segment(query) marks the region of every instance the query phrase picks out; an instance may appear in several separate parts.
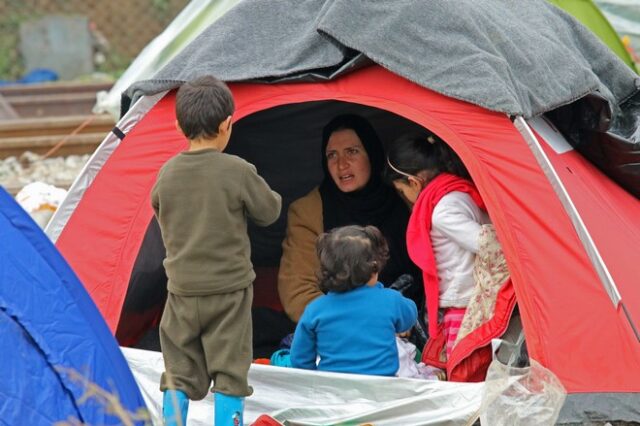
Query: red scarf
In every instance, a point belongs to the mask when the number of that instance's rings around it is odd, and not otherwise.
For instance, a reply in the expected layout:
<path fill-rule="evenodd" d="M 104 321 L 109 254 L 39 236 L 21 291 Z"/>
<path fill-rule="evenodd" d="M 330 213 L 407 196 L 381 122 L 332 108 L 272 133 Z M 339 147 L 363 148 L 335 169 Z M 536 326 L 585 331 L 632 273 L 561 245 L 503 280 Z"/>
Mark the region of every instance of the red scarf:
<path fill-rule="evenodd" d="M 485 209 L 484 203 L 473 183 L 460 177 L 447 173 L 441 173 L 428 183 L 419 196 L 414 206 L 409 220 L 406 234 L 408 254 L 413 262 L 422 269 L 428 319 L 429 337 L 436 337 L 438 330 L 439 285 L 435 258 L 431 242 L 430 233 L 432 225 L 433 210 L 444 195 L 454 191 L 463 192 L 469 194 L 473 200 L 481 209 Z"/>

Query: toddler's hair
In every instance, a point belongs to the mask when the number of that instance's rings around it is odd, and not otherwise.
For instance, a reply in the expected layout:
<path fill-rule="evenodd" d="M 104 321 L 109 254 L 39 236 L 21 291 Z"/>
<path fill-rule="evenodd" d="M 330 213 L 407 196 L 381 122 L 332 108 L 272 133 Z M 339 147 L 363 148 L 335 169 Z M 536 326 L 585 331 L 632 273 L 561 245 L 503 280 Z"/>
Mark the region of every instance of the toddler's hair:
<path fill-rule="evenodd" d="M 336 228 L 327 233 L 322 234 L 317 240 L 317 253 L 320 261 L 319 280 L 319 286 L 322 291 L 345 292 L 364 285 L 369 281 L 373 274 L 381 272 L 388 258 L 389 249 L 386 241 L 379 229 L 374 226 L 357 226 L 354 225 Z"/>
<path fill-rule="evenodd" d="M 469 179 L 469 174 L 464 165 L 455 152 L 438 137 L 428 132 L 420 132 L 418 133 L 404 134 L 389 144 L 387 154 L 387 164 L 384 171 L 384 180 L 390 184 L 396 180 L 407 180 L 406 176 L 399 173 L 388 164 L 405 173 L 416 176 L 420 171 L 427 170 L 432 172 L 436 175 L 442 172 L 447 172 Z"/>
<path fill-rule="evenodd" d="M 233 114 L 235 107 L 232 94 L 226 84 L 213 76 L 203 76 L 183 84 L 179 89 L 176 96 L 176 114 L 179 126 L 188 139 L 193 140 L 202 137 L 215 137 L 218 133 L 219 126 L 226 119 Z"/>

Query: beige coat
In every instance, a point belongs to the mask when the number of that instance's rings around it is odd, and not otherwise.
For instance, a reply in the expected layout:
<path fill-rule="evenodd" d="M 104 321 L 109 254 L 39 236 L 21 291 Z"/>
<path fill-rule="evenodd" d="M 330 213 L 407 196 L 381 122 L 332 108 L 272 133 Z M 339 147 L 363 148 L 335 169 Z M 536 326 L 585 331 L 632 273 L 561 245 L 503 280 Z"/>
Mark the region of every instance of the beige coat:
<path fill-rule="evenodd" d="M 286 234 L 283 244 L 283 254 L 281 259 L 278 280 L 278 290 L 281 302 L 288 316 L 294 321 L 298 321 L 308 303 L 323 294 L 319 288 L 316 273 L 319 267 L 319 263 L 316 252 L 316 241 L 319 235 L 324 232 L 322 199 L 317 187 L 309 193 L 291 204 L 288 211 L 288 220 Z"/>

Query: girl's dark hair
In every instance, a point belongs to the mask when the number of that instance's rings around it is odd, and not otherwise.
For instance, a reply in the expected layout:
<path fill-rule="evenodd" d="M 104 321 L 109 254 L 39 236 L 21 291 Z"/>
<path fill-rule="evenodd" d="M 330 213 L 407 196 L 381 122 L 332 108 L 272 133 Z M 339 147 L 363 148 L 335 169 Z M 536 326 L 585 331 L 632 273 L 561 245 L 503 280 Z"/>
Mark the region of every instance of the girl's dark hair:
<path fill-rule="evenodd" d="M 352 225 L 332 229 L 330 232 L 321 235 L 317 242 L 317 253 L 320 261 L 319 280 L 319 287 L 324 292 L 345 292 L 366 284 L 374 273 L 379 273 L 383 268 L 389 256 L 389 251 L 386 240 L 380 230 L 374 226 L 359 226 Z"/>
<path fill-rule="evenodd" d="M 438 137 L 428 132 L 421 132 L 402 135 L 390 144 L 387 153 L 388 161 L 398 170 L 411 175 L 416 175 L 421 171 L 426 170 L 432 172 L 434 176 L 442 172 L 446 172 L 470 179 L 469 174 L 464 165 L 455 152 Z M 386 164 L 384 178 L 389 184 L 398 179 L 407 180 L 406 176 L 402 175 Z"/>

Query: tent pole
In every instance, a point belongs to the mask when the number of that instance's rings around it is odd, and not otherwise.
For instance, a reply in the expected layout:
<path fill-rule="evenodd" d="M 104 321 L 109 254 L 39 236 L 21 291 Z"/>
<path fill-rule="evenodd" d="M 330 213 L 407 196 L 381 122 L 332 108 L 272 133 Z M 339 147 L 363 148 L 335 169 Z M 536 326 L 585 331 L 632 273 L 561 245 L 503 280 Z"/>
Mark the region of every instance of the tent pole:
<path fill-rule="evenodd" d="M 85 192 L 92 184 L 97 175 L 112 154 L 120 144 L 122 140 L 164 96 L 166 91 L 150 96 L 145 96 L 139 99 L 117 123 L 114 128 L 105 138 L 91 156 L 75 179 L 62 202 L 53 215 L 46 226 L 44 232 L 54 244 L 69 221 Z"/>
<path fill-rule="evenodd" d="M 520 132 L 546 176 L 560 200 L 571 221 L 586 252 L 614 306 L 618 308 L 621 302 L 621 296 L 611 275 L 577 209 L 558 175 L 554 169 L 552 164 L 529 125 L 522 116 L 517 116 L 513 121 L 516 128 Z"/>
<path fill-rule="evenodd" d="M 613 279 L 576 207 L 549 159 L 535 135 L 524 118 L 518 115 L 513 121 L 516 128 L 520 132 L 546 176 L 560 200 L 571 221 L 586 252 L 599 277 L 601 282 L 610 298 L 616 308 L 621 307 L 623 312 L 633 331 L 637 340 L 640 342 L 640 332 L 633 322 Z"/>

